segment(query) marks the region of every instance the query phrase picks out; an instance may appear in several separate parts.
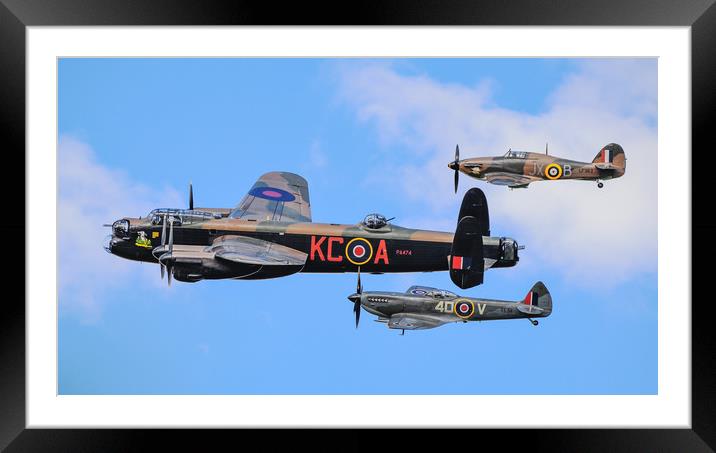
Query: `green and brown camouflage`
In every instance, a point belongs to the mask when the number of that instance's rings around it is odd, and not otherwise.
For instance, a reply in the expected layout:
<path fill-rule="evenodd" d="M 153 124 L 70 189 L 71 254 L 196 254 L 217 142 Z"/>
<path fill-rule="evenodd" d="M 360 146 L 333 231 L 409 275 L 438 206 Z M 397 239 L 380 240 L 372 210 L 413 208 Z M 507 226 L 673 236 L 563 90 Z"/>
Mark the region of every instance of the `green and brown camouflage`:
<path fill-rule="evenodd" d="M 511 188 L 526 188 L 531 182 L 547 180 L 590 180 L 597 181 L 599 188 L 603 187 L 602 181 L 620 177 L 625 174 L 626 160 L 625 154 L 620 144 L 610 143 L 601 149 L 591 163 L 575 161 L 549 155 L 547 151 L 540 153 L 510 150 L 505 155 L 498 157 L 484 157 L 459 160 L 459 149 L 456 149 L 456 156 L 454 161 L 447 166 L 455 171 L 455 185 L 457 191 L 457 177 L 458 171 L 475 178 L 499 185 L 505 185 Z"/>
<path fill-rule="evenodd" d="M 364 291 L 359 278 L 356 293 L 347 297 L 354 305 L 356 328 L 359 323 L 361 309 L 379 317 L 376 321 L 385 323 L 390 329 L 417 330 L 435 328 L 447 323 L 512 319 L 528 319 L 534 326 L 539 323 L 532 318 L 548 317 L 552 311 L 552 299 L 550 293 L 542 282 L 536 282 L 521 301 L 511 301 L 465 297 L 459 296 L 449 291 L 423 286 L 412 286 L 406 292 Z"/>
<path fill-rule="evenodd" d="M 406 228 L 392 224 L 379 214 L 370 214 L 361 222 L 353 224 L 312 223 L 307 181 L 298 175 L 286 172 L 272 172 L 261 176 L 236 208 L 154 209 L 145 218 L 122 218 L 112 224 L 112 234 L 105 247 L 109 253 L 132 260 L 159 263 L 177 280 L 191 282 L 207 279 L 239 278 L 244 279 L 259 279 L 279 277 L 299 272 L 330 273 L 355 272 L 359 269 L 370 273 L 452 271 L 450 262 L 454 233 Z M 482 237 L 481 254 L 474 261 L 473 270 L 478 263 L 485 268 L 514 266 L 518 260 L 518 245 L 512 238 L 487 236 Z M 487 206 L 484 200 L 484 206 L 472 213 L 487 219 Z M 470 260 L 465 258 L 458 271 L 468 270 Z M 465 280 L 465 285 L 475 285 Z"/>

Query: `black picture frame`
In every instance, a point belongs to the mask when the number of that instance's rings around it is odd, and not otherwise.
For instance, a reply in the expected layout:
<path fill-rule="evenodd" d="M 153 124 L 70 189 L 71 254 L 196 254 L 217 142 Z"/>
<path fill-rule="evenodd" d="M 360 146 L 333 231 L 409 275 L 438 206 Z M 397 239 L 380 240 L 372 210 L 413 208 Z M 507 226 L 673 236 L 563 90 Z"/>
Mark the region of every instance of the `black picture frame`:
<path fill-rule="evenodd" d="M 693 165 L 705 156 L 705 150 L 715 150 L 710 114 L 716 105 L 716 7 L 713 0 L 668 1 L 664 0 L 559 0 L 540 2 L 525 0 L 507 2 L 489 1 L 410 1 L 354 4 L 349 8 L 292 2 L 278 7 L 272 3 L 244 1 L 229 2 L 173 0 L 150 1 L 132 0 L 0 0 L 0 134 L 7 175 L 3 180 L 5 208 L 24 214 L 26 202 L 10 190 L 21 185 L 13 176 L 24 175 L 25 163 L 25 36 L 27 26 L 124 25 L 439 25 L 567 25 L 690 26 L 692 41 L 692 237 L 695 244 L 683 244 L 692 250 L 692 294 L 690 299 L 662 303 L 681 303 L 687 310 L 691 301 L 692 325 L 692 429 L 580 429 L 520 430 L 508 434 L 500 430 L 480 430 L 479 443 L 509 440 L 509 447 L 521 444 L 534 448 L 577 451 L 711 451 L 716 445 L 716 343 L 707 293 L 711 271 L 708 260 L 716 251 L 713 239 L 716 226 L 709 209 L 714 204 L 708 165 Z M 0 445 L 10 451 L 43 450 L 128 450 L 151 440 L 188 446 L 194 435 L 202 445 L 237 435 L 232 431 L 26 429 L 25 380 L 25 298 L 6 291 L 0 319 Z M 26 279 L 18 256 L 25 256 L 24 241 L 42 239 L 26 237 L 24 215 L 6 216 L 0 227 L 7 241 L 3 247 L 10 257 L 5 268 Z M 373 435 L 366 433 L 346 434 L 344 430 L 334 430 L 332 434 L 342 437 L 340 449 L 363 450 L 380 446 Z M 421 430 L 420 434 L 382 433 L 397 441 L 391 447 L 403 449 L 424 446 L 427 430 Z M 270 436 L 273 448 L 306 445 L 312 432 L 293 431 L 288 435 Z M 266 442 L 266 433 L 241 431 L 242 442 Z M 20 287 L 20 278 L 5 278 L 5 288 Z M 473 435 L 461 433 L 451 438 L 457 442 Z M 322 444 L 328 448 L 328 438 L 321 434 Z"/>

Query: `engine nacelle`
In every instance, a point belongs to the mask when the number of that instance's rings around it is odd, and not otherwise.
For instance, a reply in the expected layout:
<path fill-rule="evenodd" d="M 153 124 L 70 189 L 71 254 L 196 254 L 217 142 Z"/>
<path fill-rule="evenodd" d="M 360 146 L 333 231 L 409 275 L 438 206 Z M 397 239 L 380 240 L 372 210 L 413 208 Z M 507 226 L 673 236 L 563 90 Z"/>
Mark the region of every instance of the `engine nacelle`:
<path fill-rule="evenodd" d="M 172 269 L 173 278 L 178 281 L 184 282 L 191 283 L 197 282 L 203 279 L 203 275 L 191 272 L 185 269 L 179 268 Z"/>
<path fill-rule="evenodd" d="M 500 240 L 499 251 L 500 249 L 500 260 L 503 267 L 510 267 L 515 265 L 519 260 L 518 250 L 522 249 L 514 239 L 505 237 L 501 237 Z"/>

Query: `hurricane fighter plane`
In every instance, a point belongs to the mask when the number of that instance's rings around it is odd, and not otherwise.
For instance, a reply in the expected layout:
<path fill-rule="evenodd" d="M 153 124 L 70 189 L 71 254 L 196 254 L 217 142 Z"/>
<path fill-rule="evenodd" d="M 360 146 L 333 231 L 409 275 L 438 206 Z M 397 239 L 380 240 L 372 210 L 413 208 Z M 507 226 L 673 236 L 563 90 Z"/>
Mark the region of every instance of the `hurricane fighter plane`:
<path fill-rule="evenodd" d="M 596 181 L 599 188 L 603 187 L 603 180 L 621 177 L 625 173 L 626 157 L 621 145 L 610 143 L 601 149 L 591 163 L 581 162 L 550 156 L 546 146 L 544 154 L 530 152 L 509 150 L 502 157 L 482 157 L 460 160 L 459 147 L 456 146 L 454 161 L 449 163 L 448 167 L 454 170 L 455 191 L 457 191 L 460 172 L 475 178 L 499 185 L 505 185 L 511 188 L 526 188 L 531 182 L 546 180 L 591 180 Z"/>
<path fill-rule="evenodd" d="M 487 201 L 482 191 L 474 189 L 465 194 L 455 233 L 405 228 L 392 224 L 381 214 L 370 214 L 359 224 L 312 223 L 308 184 L 300 175 L 286 172 L 273 172 L 262 175 L 235 208 L 194 208 L 192 187 L 189 188 L 189 209 L 154 209 L 146 217 L 136 218 L 125 217 L 111 224 L 112 232 L 106 239 L 105 249 L 110 253 L 127 259 L 160 264 L 162 279 L 166 270 L 169 285 L 173 279 L 185 282 L 195 282 L 205 279 L 263 279 L 287 276 L 298 272 L 329 273 L 355 272 L 359 269 L 372 273 L 448 271 L 454 283 L 463 289 L 482 284 L 484 271 L 489 268 L 511 267 L 517 263 L 519 246 L 513 238 L 490 236 Z"/>
<path fill-rule="evenodd" d="M 509 301 L 461 297 L 449 291 L 423 286 L 412 286 L 405 293 L 374 291 L 363 291 L 359 273 L 356 293 L 347 297 L 354 305 L 356 329 L 359 323 L 361 308 L 370 313 L 378 316 L 377 322 L 383 322 L 391 329 L 412 330 L 429 329 L 453 322 L 460 322 L 527 318 L 534 326 L 538 325 L 538 321 L 531 318 L 548 317 L 552 311 L 552 301 L 550 293 L 542 282 L 536 282 L 522 301 Z"/>

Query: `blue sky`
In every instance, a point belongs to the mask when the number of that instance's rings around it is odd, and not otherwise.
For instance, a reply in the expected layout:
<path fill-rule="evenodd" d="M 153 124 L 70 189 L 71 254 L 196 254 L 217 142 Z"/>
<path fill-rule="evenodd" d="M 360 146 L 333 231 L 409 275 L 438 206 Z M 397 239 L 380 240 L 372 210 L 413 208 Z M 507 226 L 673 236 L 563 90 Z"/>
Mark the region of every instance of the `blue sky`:
<path fill-rule="evenodd" d="M 650 394 L 657 393 L 656 60 L 470 59 L 354 60 L 290 59 L 61 59 L 59 63 L 59 393 L 64 394 Z M 299 274 L 274 280 L 178 282 L 169 289 L 160 279 L 158 266 L 124 261 L 101 250 L 102 239 L 109 231 L 100 226 L 123 216 L 145 215 L 152 207 L 187 205 L 186 185 L 193 181 L 196 206 L 234 207 L 259 175 L 272 170 L 293 171 L 308 179 L 315 222 L 356 223 L 368 212 L 381 211 L 402 226 L 453 230 L 462 192 L 475 185 L 485 189 L 490 205 L 493 234 L 511 236 L 527 246 L 517 267 L 488 271 L 484 286 L 457 292 L 446 273 L 364 276 L 365 290 L 404 290 L 413 283 L 436 286 L 470 296 L 520 300 L 535 281 L 542 280 L 553 294 L 554 313 L 535 328 L 524 320 L 455 324 L 399 336 L 365 312 L 356 331 L 349 296 L 355 286 L 355 274 Z M 620 142 L 628 157 L 627 174 L 599 190 L 589 182 L 534 183 L 527 191 L 512 191 L 462 177 L 459 195 L 452 194 L 452 175 L 446 167 L 458 142 L 464 157 L 502 154 L 509 147 L 540 152 L 548 140 L 552 154 L 589 161 L 605 143 Z"/>

